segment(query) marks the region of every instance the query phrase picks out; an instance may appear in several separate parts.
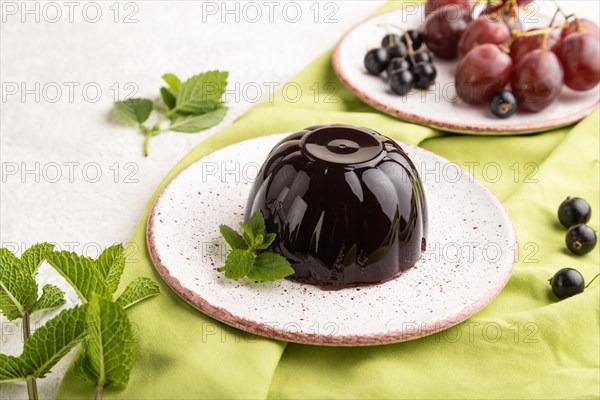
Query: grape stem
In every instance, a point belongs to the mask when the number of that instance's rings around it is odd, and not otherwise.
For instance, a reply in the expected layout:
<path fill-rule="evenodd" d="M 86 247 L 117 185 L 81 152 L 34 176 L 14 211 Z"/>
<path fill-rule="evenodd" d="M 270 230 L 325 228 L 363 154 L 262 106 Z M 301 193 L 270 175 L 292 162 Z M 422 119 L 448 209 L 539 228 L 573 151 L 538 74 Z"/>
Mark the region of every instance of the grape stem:
<path fill-rule="evenodd" d="M 582 24 L 581 23 L 580 19 L 577 17 L 575 17 L 575 20 L 577 32 L 584 32 L 586 31 Z"/>
<path fill-rule="evenodd" d="M 511 29 L 514 25 L 516 19 L 518 15 L 518 7 L 517 0 L 510 0 L 505 7 L 508 7 L 508 11 L 510 12 L 510 16 L 508 22 L 507 20 L 507 24 Z"/>
<path fill-rule="evenodd" d="M 512 30 L 511 38 L 506 44 L 508 48 L 517 39 L 523 37 L 528 37 L 540 35 L 543 35 L 541 46 L 542 49 L 546 49 L 549 34 L 554 30 L 566 28 L 569 24 L 570 20 L 574 19 L 578 32 L 585 32 L 585 28 L 581 23 L 578 17 L 574 14 L 566 15 L 560 6 L 553 0 L 556 5 L 556 10 L 549 24 L 546 28 L 541 28 L 532 30 L 525 32 L 521 32 L 517 30 Z M 518 5 L 517 0 L 509 0 L 503 8 L 510 10 L 511 14 L 508 24 L 511 28 L 513 25 L 518 12 Z M 555 25 L 556 18 L 561 13 L 565 21 L 560 24 Z M 501 45 L 500 48 L 504 50 Z M 501 10 L 498 10 L 495 14 Z"/>
<path fill-rule="evenodd" d="M 493 21 L 497 22 L 501 21 L 502 18 L 503 8 L 498 8 L 497 10 L 492 13 L 488 14 L 489 18 Z"/>
<path fill-rule="evenodd" d="M 557 10 L 556 12 L 562 14 L 565 19 L 567 18 L 567 17 L 566 13 L 562 10 L 562 8 L 559 3 L 555 0 L 552 0 L 553 4 L 554 3 Z"/>
<path fill-rule="evenodd" d="M 565 27 L 569 25 L 569 23 L 568 25 L 569 20 L 574 20 L 576 25 L 576 28 L 577 32 L 581 33 L 585 33 L 587 31 L 585 27 L 581 24 L 581 20 L 579 18 L 576 14 L 570 14 L 566 16 L 565 17 L 565 22 L 564 22 L 562 27 Z"/>
<path fill-rule="evenodd" d="M 554 23 L 559 13 L 562 13 L 564 17 L 564 14 L 558 5 L 557 4 L 557 8 L 548 26 L 549 27 L 553 26 Z"/>
<path fill-rule="evenodd" d="M 557 29 L 554 27 L 550 27 L 546 28 L 542 28 L 529 31 L 525 32 L 521 32 L 516 35 L 518 37 L 528 37 L 540 35 L 547 34 L 551 32 L 555 29 Z"/>
<path fill-rule="evenodd" d="M 542 38 L 541 49 L 547 49 L 548 36 L 550 36 L 546 33 L 544 33 Z"/>
<path fill-rule="evenodd" d="M 560 25 L 556 25 L 545 28 L 536 29 L 524 32 L 513 31 L 512 37 L 510 41 L 509 46 L 517 39 L 520 38 L 535 36 L 542 35 L 544 36 L 542 40 L 542 48 L 546 48 L 547 44 L 547 37 L 553 30 L 565 28 L 569 23 L 565 22 Z"/>

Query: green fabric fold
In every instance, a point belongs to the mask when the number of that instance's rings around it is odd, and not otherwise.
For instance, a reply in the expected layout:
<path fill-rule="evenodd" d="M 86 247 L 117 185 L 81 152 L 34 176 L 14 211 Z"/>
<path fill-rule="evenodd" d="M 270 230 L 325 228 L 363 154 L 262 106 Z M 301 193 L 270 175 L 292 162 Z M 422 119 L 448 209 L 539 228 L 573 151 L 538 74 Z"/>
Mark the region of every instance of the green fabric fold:
<path fill-rule="evenodd" d="M 596 398 L 600 396 L 600 308 L 598 280 L 582 294 L 559 302 L 552 296 L 547 280 L 559 269 L 568 266 L 578 268 L 589 281 L 599 270 L 599 249 L 583 257 L 570 256 L 564 245 L 565 230 L 557 223 L 556 210 L 567 194 L 587 198 L 594 211 L 589 225 L 598 231 L 600 210 L 599 182 L 600 113 L 596 111 L 577 125 L 535 135 L 486 137 L 455 135 L 400 121 L 376 111 L 353 96 L 336 78 L 327 51 L 291 81 L 302 89 L 302 98 L 294 103 L 287 101 L 281 92 L 251 109 L 228 128 L 204 141 L 181 160 L 165 178 L 150 200 L 130 241 L 141 249 L 126 267 L 123 284 L 142 274 L 161 281 L 162 295 L 132 309 L 130 316 L 136 328 L 136 360 L 129 386 L 123 391 L 107 390 L 106 399 L 290 398 Z M 152 266 L 146 247 L 145 229 L 149 210 L 157 195 L 172 177 L 193 162 L 219 148 L 253 137 L 279 132 L 291 132 L 307 126 L 323 123 L 344 123 L 370 127 L 397 140 L 419 145 L 469 169 L 501 199 L 513 219 L 519 241 L 518 261 L 507 287 L 489 306 L 462 324 L 434 335 L 405 343 L 364 348 L 331 348 L 284 343 L 247 334 L 210 319 L 184 302 L 165 285 Z M 60 389 L 58 399 L 93 398 L 93 390 L 69 372 Z M 318 97 L 311 88 L 316 82 L 321 89 Z M 492 173 L 497 170 L 503 174 L 499 177 Z M 325 90 L 329 83 L 334 89 Z"/>

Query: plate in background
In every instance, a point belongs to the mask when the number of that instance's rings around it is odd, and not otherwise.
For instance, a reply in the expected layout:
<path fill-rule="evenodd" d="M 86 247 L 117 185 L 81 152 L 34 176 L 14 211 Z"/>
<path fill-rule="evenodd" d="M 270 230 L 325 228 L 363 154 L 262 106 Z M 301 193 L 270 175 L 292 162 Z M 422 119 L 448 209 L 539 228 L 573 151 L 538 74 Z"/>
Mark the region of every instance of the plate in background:
<path fill-rule="evenodd" d="M 399 96 L 392 93 L 387 82 L 380 78 L 368 74 L 363 64 L 364 55 L 370 48 L 379 47 L 382 37 L 389 32 L 395 32 L 392 27 L 388 32 L 382 24 L 395 24 L 407 29 L 422 29 L 424 18 L 423 9 L 419 7 L 418 11 L 406 12 L 395 10 L 371 18 L 361 23 L 346 33 L 337 45 L 333 54 L 333 66 L 337 75 L 344 85 L 363 101 L 384 112 L 404 120 L 452 132 L 485 135 L 511 135 L 537 132 L 565 126 L 580 120 L 591 113 L 599 106 L 600 87 L 584 92 L 574 91 L 564 86 L 561 94 L 555 102 L 540 113 L 528 113 L 518 112 L 510 118 L 504 120 L 494 117 L 489 111 L 487 106 L 471 106 L 458 99 L 454 85 L 454 74 L 459 61 L 444 61 L 434 56 L 434 63 L 438 72 L 436 82 L 428 91 L 414 90 L 406 96 Z M 549 23 L 547 19 L 540 16 L 538 22 L 524 22 L 525 29 Z M 523 18 L 528 21 L 536 18 Z"/>

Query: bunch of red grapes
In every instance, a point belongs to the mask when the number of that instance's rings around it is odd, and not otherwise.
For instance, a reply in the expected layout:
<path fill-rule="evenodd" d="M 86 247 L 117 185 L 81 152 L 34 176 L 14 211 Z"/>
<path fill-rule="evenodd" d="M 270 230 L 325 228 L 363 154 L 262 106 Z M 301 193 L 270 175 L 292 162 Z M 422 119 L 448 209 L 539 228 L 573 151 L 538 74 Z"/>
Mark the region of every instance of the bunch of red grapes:
<path fill-rule="evenodd" d="M 457 94 L 464 102 L 475 105 L 488 103 L 493 114 L 501 118 L 510 117 L 517 109 L 528 112 L 538 112 L 549 106 L 559 95 L 564 85 L 576 91 L 585 91 L 595 88 L 600 80 L 600 38 L 598 26 L 591 21 L 578 18 L 574 15 L 566 15 L 558 8 L 549 26 L 524 32 L 518 18 L 519 8 L 532 0 L 503 0 L 496 4 L 488 4 L 477 18 L 473 18 L 474 3 L 466 0 L 428 0 L 424 8 L 427 17 L 423 32 L 426 45 L 437 57 L 444 59 L 460 58 L 455 78 Z"/>

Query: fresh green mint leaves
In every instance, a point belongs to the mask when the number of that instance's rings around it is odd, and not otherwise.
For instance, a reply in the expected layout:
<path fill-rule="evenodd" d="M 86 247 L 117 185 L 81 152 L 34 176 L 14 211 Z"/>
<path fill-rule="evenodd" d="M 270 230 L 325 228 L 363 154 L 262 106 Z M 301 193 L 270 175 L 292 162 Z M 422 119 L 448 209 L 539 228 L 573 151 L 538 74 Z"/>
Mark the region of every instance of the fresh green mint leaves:
<path fill-rule="evenodd" d="M 228 72 L 215 70 L 202 73 L 195 75 L 183 82 L 174 74 L 168 73 L 161 76 L 168 86 L 160 88 L 160 95 L 164 108 L 164 112 L 158 118 L 152 128 L 144 125 L 154 108 L 154 103 L 148 99 L 136 98 L 115 102 L 115 108 L 127 121 L 136 125 L 145 134 L 144 149 L 144 155 L 148 156 L 149 139 L 167 130 L 186 133 L 196 133 L 216 125 L 223 120 L 227 112 L 227 108 L 221 100 L 227 85 Z M 171 121 L 167 129 L 161 127 L 166 120 Z"/>
<path fill-rule="evenodd" d="M 25 250 L 20 260 L 5 248 L 0 249 L 0 312 L 9 319 L 23 318 L 24 345 L 22 354 L 18 357 L 0 354 L 0 381 L 26 380 L 30 399 L 37 399 L 36 379 L 44 377 L 58 361 L 79 343 L 83 343 L 83 350 L 76 362 L 74 371 L 78 377 L 94 385 L 97 399 L 101 398 L 106 387 L 122 388 L 127 384 L 134 359 L 133 330 L 125 310 L 142 301 L 159 293 L 159 286 L 149 278 L 139 277 L 128 284 L 119 296 L 115 296 L 125 265 L 125 248 L 120 244 L 107 248 L 95 259 L 64 251 L 53 251 L 53 245 L 42 243 Z M 82 305 L 61 312 L 31 334 L 29 324 L 29 315 L 34 312 L 54 308 L 64 304 L 64 292 L 52 285 L 45 285 L 39 298 L 35 276 L 40 264 L 45 259 L 73 288 L 81 300 Z"/>
<path fill-rule="evenodd" d="M 247 223 L 239 223 L 244 233 L 242 234 L 223 224 L 219 227 L 222 236 L 232 249 L 227 258 L 224 266 L 218 270 L 224 271 L 226 278 L 237 280 L 245 277 L 262 282 L 279 280 L 295 273 L 287 259 L 280 255 L 270 252 L 263 252 L 256 256 L 255 252 L 266 249 L 272 244 L 276 237 L 275 233 L 267 233 L 263 216 L 260 210 L 256 210 Z"/>
<path fill-rule="evenodd" d="M 34 312 L 58 307 L 64 304 L 64 293 L 57 286 L 47 285 L 42 289 L 42 294 L 38 299 L 38 286 L 35 279 L 39 267 L 47 254 L 53 250 L 54 246 L 47 243 L 41 243 L 33 246 L 26 250 L 20 259 L 6 248 L 0 248 L 0 311 L 7 319 L 12 320 L 29 317 Z"/>
<path fill-rule="evenodd" d="M 121 305 L 99 296 L 94 296 L 88 305 L 88 310 L 85 321 L 87 333 L 83 346 L 84 352 L 76 362 L 74 370 L 77 376 L 95 386 L 98 394 L 102 394 L 105 388 L 109 387 L 122 388 L 127 385 L 134 360 L 134 343 L 132 326 L 124 310 Z"/>

